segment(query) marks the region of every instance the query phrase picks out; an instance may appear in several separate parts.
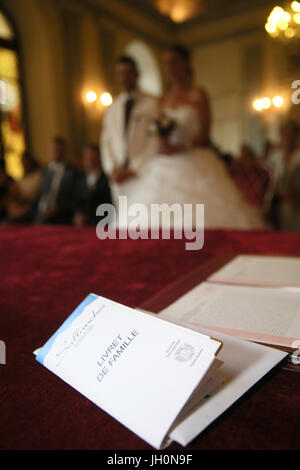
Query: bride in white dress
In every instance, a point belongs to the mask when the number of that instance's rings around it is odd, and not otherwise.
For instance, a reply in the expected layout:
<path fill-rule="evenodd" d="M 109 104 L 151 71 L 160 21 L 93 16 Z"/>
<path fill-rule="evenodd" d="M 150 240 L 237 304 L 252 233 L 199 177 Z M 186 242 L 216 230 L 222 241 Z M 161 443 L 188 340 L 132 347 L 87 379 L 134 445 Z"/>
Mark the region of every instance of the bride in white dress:
<path fill-rule="evenodd" d="M 265 227 L 260 212 L 245 201 L 227 171 L 225 165 L 208 145 L 210 128 L 209 104 L 205 92 L 201 89 L 193 86 L 191 82 L 189 55 L 185 48 L 181 46 L 172 46 L 164 55 L 165 72 L 170 83 L 170 91 L 160 100 L 159 114 L 166 116 L 175 123 L 175 127 L 169 137 L 159 137 L 159 153 L 150 159 L 135 177 L 123 184 L 122 193 L 127 195 L 127 204 L 142 203 L 150 209 L 150 205 L 156 203 L 161 204 L 165 203 L 170 205 L 175 203 L 184 204 L 204 204 L 204 222 L 205 228 L 219 228 L 256 229 Z M 141 225 L 147 226 L 149 220 L 145 220 Z M 174 227 L 178 223 L 174 219 Z M 121 218 L 126 215 L 120 214 Z"/>

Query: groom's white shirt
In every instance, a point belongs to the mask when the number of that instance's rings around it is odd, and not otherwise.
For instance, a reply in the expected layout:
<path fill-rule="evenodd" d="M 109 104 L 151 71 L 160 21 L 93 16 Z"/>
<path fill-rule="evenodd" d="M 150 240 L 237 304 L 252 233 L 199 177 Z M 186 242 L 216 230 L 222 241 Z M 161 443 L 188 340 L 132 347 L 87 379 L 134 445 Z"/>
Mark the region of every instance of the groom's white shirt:
<path fill-rule="evenodd" d="M 103 126 L 100 140 L 102 159 L 102 164 L 105 172 L 108 176 L 115 170 L 123 167 L 128 155 L 129 168 L 137 172 L 149 157 L 153 155 L 157 152 L 157 146 L 156 139 L 149 134 L 150 123 L 157 113 L 157 99 L 151 96 L 142 93 L 137 90 L 129 94 L 127 92 L 123 92 L 116 97 L 112 105 L 106 111 L 103 120 Z M 125 106 L 126 100 L 131 96 L 134 100 L 134 105 L 130 117 L 127 133 L 124 132 L 125 122 Z"/>

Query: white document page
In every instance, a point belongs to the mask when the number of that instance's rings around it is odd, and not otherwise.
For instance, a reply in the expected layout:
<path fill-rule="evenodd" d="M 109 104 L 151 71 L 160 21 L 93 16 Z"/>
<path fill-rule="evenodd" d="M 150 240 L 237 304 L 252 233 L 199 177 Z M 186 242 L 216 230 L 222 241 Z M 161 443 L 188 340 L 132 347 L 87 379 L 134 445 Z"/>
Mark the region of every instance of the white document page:
<path fill-rule="evenodd" d="M 203 283 L 194 288 L 165 309 L 159 313 L 170 318 L 188 322 L 247 339 L 269 344 L 291 347 L 295 340 L 300 338 L 300 291 L 266 287 L 259 287 L 235 286 L 223 284 Z"/>
<path fill-rule="evenodd" d="M 204 377 L 207 381 L 206 373 L 214 364 L 216 354 L 222 345 L 219 341 L 182 327 L 91 294 L 73 313 L 38 353 L 37 360 L 73 387 L 146 441 L 156 448 L 162 447 L 172 424 Z"/>
<path fill-rule="evenodd" d="M 287 353 L 268 347 L 242 340 L 238 338 L 222 334 L 218 334 L 223 343 L 223 347 L 217 357 L 225 363 L 218 372 L 221 375 L 212 378 L 218 380 L 215 388 L 210 391 L 209 396 L 203 399 L 189 416 L 184 419 L 171 430 L 169 437 L 184 446 L 191 441 L 224 412 L 285 357 Z M 188 326 L 202 334 L 211 335 L 213 331 L 194 326 Z M 176 322 L 179 324 L 187 326 L 184 322 Z"/>
<path fill-rule="evenodd" d="M 209 281 L 239 284 L 273 286 L 281 286 L 300 287 L 300 258 L 273 256 L 264 256 L 240 255 L 235 258 L 213 274 L 208 279 Z"/>

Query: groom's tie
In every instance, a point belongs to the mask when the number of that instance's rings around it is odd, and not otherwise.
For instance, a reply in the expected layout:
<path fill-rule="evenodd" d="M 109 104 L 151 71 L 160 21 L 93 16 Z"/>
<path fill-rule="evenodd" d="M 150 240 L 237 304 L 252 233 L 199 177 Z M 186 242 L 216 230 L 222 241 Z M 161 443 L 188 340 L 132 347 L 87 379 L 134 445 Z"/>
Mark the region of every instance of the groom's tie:
<path fill-rule="evenodd" d="M 124 132 L 127 139 L 128 126 L 129 126 L 130 117 L 134 104 L 134 99 L 130 97 L 125 101 L 124 110 Z M 126 154 L 124 164 L 124 168 L 127 168 L 129 163 L 128 154 Z"/>

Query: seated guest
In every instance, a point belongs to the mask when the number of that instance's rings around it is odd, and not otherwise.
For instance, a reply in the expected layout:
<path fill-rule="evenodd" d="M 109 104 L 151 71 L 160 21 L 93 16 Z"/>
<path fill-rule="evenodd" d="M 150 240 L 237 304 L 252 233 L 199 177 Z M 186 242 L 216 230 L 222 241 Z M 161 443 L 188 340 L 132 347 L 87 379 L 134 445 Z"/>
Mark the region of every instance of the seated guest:
<path fill-rule="evenodd" d="M 281 194 L 283 195 L 282 201 L 280 205 L 280 229 L 287 231 L 293 231 L 300 232 L 300 163 L 299 163 L 286 176 L 285 192 Z"/>
<path fill-rule="evenodd" d="M 33 219 L 32 204 L 38 194 L 41 186 L 42 178 L 41 171 L 37 163 L 27 150 L 22 156 L 22 162 L 24 175 L 22 179 L 13 183 L 10 188 L 7 206 L 7 214 L 9 222 L 29 222 Z"/>
<path fill-rule="evenodd" d="M 300 150 L 298 144 L 299 130 L 299 126 L 297 122 L 289 120 L 281 127 L 279 144 L 272 149 L 269 153 L 267 161 L 273 175 L 273 178 L 275 182 L 276 190 L 279 189 L 287 171 L 296 165 L 300 162 Z"/>
<path fill-rule="evenodd" d="M 99 205 L 105 203 L 112 203 L 111 192 L 107 177 L 102 170 L 101 158 L 98 146 L 95 144 L 88 144 L 84 150 L 83 155 L 83 159 L 84 173 L 79 180 L 77 186 L 75 212 L 73 222 L 75 226 L 96 225 L 100 219 L 96 215 L 96 210 Z"/>
<path fill-rule="evenodd" d="M 268 161 L 270 155 L 273 150 L 273 145 L 271 141 L 267 139 L 265 141 L 263 145 L 262 160 L 266 162 Z"/>
<path fill-rule="evenodd" d="M 239 157 L 236 160 L 232 159 L 229 168 L 230 173 L 246 200 L 251 204 L 256 206 L 263 207 L 265 203 L 265 200 L 269 185 L 270 178 L 269 176 L 269 172 L 263 163 L 257 159 L 252 149 L 247 145 L 245 144 L 241 146 Z"/>
<path fill-rule="evenodd" d="M 292 230 L 293 222 L 295 216 L 295 229 L 300 225 L 296 221 L 299 216 L 299 209 L 296 211 L 296 207 L 299 202 L 299 183 L 296 178 L 299 177 L 300 155 L 300 149 L 298 145 L 299 131 L 299 126 L 297 122 L 291 120 L 282 125 L 280 141 L 279 145 L 271 151 L 268 160 L 268 165 L 271 171 L 273 184 L 272 191 L 272 202 L 270 216 L 275 228 Z M 285 217 L 289 214 L 290 223 L 284 222 Z"/>
<path fill-rule="evenodd" d="M 5 164 L 3 160 L 1 158 L 0 163 L 0 220 L 6 222 L 7 216 L 7 204 L 9 192 L 11 187 L 13 183 L 13 179 L 7 175 L 5 168 Z"/>
<path fill-rule="evenodd" d="M 43 176 L 41 189 L 36 206 L 36 223 L 72 224 L 74 206 L 74 202 L 77 180 L 77 171 L 66 161 L 66 141 L 61 137 L 54 137 L 51 142 L 51 160 L 44 172 Z"/>

